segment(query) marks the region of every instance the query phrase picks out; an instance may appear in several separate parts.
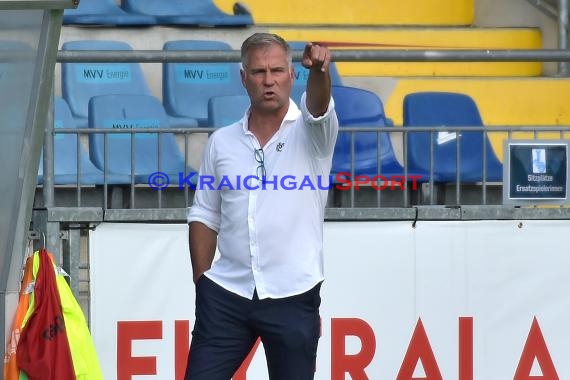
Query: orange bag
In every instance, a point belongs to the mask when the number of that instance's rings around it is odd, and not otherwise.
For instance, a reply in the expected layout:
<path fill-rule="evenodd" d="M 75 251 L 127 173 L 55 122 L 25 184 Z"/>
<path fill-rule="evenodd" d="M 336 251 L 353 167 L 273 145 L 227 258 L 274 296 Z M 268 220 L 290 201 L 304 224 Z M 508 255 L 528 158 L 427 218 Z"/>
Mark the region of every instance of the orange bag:
<path fill-rule="evenodd" d="M 23 323 L 29 307 L 31 289 L 31 285 L 33 281 L 33 256 L 31 256 L 26 259 L 25 267 L 19 294 L 19 300 L 12 326 L 11 332 L 5 352 L 4 364 L 3 379 L 8 380 L 19 380 L 19 370 L 16 359 L 16 351 Z"/>

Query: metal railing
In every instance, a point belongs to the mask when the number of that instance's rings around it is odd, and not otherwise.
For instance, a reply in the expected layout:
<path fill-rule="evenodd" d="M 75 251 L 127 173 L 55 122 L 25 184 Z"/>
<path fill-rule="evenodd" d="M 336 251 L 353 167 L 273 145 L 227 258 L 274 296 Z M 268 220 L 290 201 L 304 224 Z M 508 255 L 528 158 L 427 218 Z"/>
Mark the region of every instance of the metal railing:
<path fill-rule="evenodd" d="M 344 199 L 336 202 L 332 198 L 329 204 L 329 208 L 348 208 L 363 207 L 358 205 L 359 191 L 368 192 L 366 205 L 373 208 L 392 207 L 408 208 L 414 206 L 460 206 L 464 204 L 461 191 L 469 185 L 478 189 L 477 199 L 471 198 L 469 204 L 488 205 L 499 205 L 500 201 L 489 202 L 488 195 L 489 189 L 499 190 L 503 183 L 489 182 L 486 162 L 488 141 L 493 140 L 495 144 L 502 147 L 504 140 L 516 138 L 516 134 L 524 134 L 525 138 L 538 139 L 546 133 L 551 138 L 563 139 L 570 131 L 570 126 L 519 126 L 455 127 L 451 126 L 431 127 L 341 127 L 340 133 L 350 133 L 350 145 L 351 161 L 347 177 L 352 183 L 365 182 L 363 176 L 384 182 L 392 180 L 383 176 L 382 167 L 383 159 L 379 153 L 386 149 L 381 144 L 380 134 L 386 133 L 398 136 L 394 139 L 402 142 L 401 147 L 395 144 L 398 158 L 403 167 L 402 171 L 404 190 L 399 185 L 386 187 L 380 183 L 365 183 L 362 189 L 355 186 L 343 186 L 331 184 L 332 197 L 344 195 Z M 145 128 L 124 130 L 98 128 L 80 129 L 59 128 L 50 135 L 51 144 L 57 134 L 78 134 L 76 151 L 77 173 L 76 182 L 57 187 L 52 185 L 44 186 L 43 192 L 52 198 L 55 190 L 66 188 L 72 188 L 74 194 L 66 199 L 61 198 L 64 207 L 99 207 L 105 212 L 113 210 L 145 208 L 164 209 L 189 207 L 195 187 L 190 181 L 175 181 L 176 185 L 159 189 L 144 180 L 135 180 L 136 165 L 134 152 L 137 148 L 135 136 L 139 134 L 148 134 L 157 135 L 156 150 L 160 158 L 161 135 L 169 134 L 181 136 L 183 140 L 183 148 L 179 153 L 184 158 L 185 170 L 177 173 L 181 179 L 186 179 L 195 168 L 190 168 L 188 158 L 190 154 L 188 141 L 193 134 L 212 133 L 216 128 Z M 103 170 L 104 180 L 102 184 L 85 183 L 82 176 L 80 143 L 82 135 L 90 138 L 99 135 L 105 135 L 103 147 L 104 155 L 108 159 L 108 138 L 117 134 L 129 134 L 130 161 L 131 173 L 126 173 L 130 179 L 130 183 L 114 183 L 108 180 L 111 174 L 107 160 L 105 160 Z M 426 157 L 429 163 L 429 171 L 426 178 L 410 178 L 409 174 L 414 171 L 408 166 L 407 153 L 409 149 L 407 135 L 418 133 L 428 133 L 432 135 L 441 132 L 455 133 L 459 136 L 455 139 L 456 164 L 455 181 L 437 181 L 437 164 L 433 155 L 435 138 L 431 138 L 430 157 Z M 466 183 L 462 178 L 461 165 L 462 155 L 461 134 L 466 133 L 481 133 L 481 179 L 475 183 Z M 361 154 L 356 146 L 356 139 L 359 133 L 364 133 L 370 138 L 375 132 L 377 144 L 375 148 L 368 147 L 368 153 L 377 156 L 376 173 L 368 171 L 363 175 L 356 158 Z M 436 191 L 438 186 L 446 188 L 453 186 L 453 193 L 447 202 L 438 201 Z M 85 190 L 95 190 L 99 198 L 99 202 L 89 204 L 84 201 L 82 195 Z M 109 199 L 110 188 L 120 189 L 122 195 L 120 204 L 113 204 Z M 45 175 L 53 175 L 53 160 L 49 160 L 49 151 L 45 153 L 50 167 L 44 170 Z M 173 197 L 176 193 L 177 202 L 164 205 L 164 197 Z M 153 207 L 137 207 L 141 200 L 148 205 L 150 200 L 154 202 Z M 166 168 L 158 161 L 156 172 L 165 172 Z M 387 201 L 388 206 L 383 205 L 386 196 L 393 196 Z M 333 180 L 340 174 L 334 171 L 331 175 Z M 395 204 L 393 195 L 394 191 L 399 193 Z M 411 189 L 413 184 L 422 185 Z"/>
<path fill-rule="evenodd" d="M 546 50 L 334 50 L 334 58 L 336 62 L 533 62 L 561 62 L 570 61 L 570 51 L 558 49 Z M 174 51 L 152 50 L 124 51 L 66 51 L 58 51 L 57 60 L 61 63 L 90 62 L 128 62 L 151 63 L 194 62 L 240 62 L 240 52 L 236 50 L 224 51 Z M 129 215 L 138 214 L 136 218 L 145 217 L 135 211 L 137 207 L 136 193 L 145 191 L 143 185 L 131 181 L 125 207 L 117 207 L 113 204 L 109 204 L 109 184 L 103 184 L 101 194 L 101 204 L 102 214 L 120 216 L 120 209 L 131 210 Z M 406 191 L 402 193 L 401 203 L 394 207 L 404 209 L 413 206 L 427 206 L 444 205 L 436 199 L 435 184 L 431 177 L 429 183 L 423 186 L 423 191 L 427 191 L 427 199 L 410 198 L 417 195 Z M 183 187 L 183 204 L 176 207 L 163 207 L 166 192 L 155 192 L 156 204 L 147 211 L 153 218 L 163 214 L 165 208 L 183 209 L 191 203 L 192 193 L 188 187 Z M 43 172 L 46 180 L 43 190 L 44 202 L 47 207 L 55 206 L 52 182 L 53 168 L 48 165 Z M 183 136 L 185 142 L 184 157 L 188 157 L 188 137 L 194 133 L 210 133 L 213 129 L 206 128 L 174 129 L 162 129 L 157 133 L 172 133 Z M 350 133 L 375 131 L 379 133 L 404 134 L 411 132 L 405 128 L 389 127 L 387 128 L 342 128 L 345 132 Z M 487 126 L 480 131 L 486 134 L 499 132 L 510 134 L 519 131 L 528 131 L 530 127 Z M 347 199 L 343 199 L 335 204 L 334 200 L 328 205 L 343 208 L 354 208 L 358 203 L 358 195 L 352 187 Z M 117 133 L 104 129 L 72 130 L 58 129 L 56 133 L 78 133 L 83 136 L 95 133 Z M 480 205 L 492 205 L 488 201 L 488 193 L 489 185 L 483 176 L 480 186 Z M 459 172 L 455 184 L 455 195 L 451 203 L 456 206 L 461 206 L 461 178 Z M 536 133 L 546 131 L 563 133 L 567 131 L 567 127 L 545 126 L 536 126 Z M 53 138 L 45 140 L 50 146 L 45 147 L 45 162 L 53 162 Z M 375 192 L 376 204 L 367 203 L 370 208 L 381 208 L 385 193 Z M 82 186 L 77 186 L 75 197 L 76 203 L 69 207 L 82 207 Z M 405 138 L 402 138 L 402 163 L 407 171 Z M 138 129 L 131 132 L 121 130 L 120 133 L 156 133 L 156 129 L 146 131 Z M 293 51 L 293 60 L 299 60 L 303 52 Z M 462 128 L 452 127 L 445 127 L 445 131 L 455 131 L 460 132 Z M 125 189 L 123 185 L 120 198 L 122 202 Z M 460 162 L 459 147 L 456 162 Z M 413 128 L 417 133 L 422 129 Z M 438 131 L 432 127 L 430 131 Z M 125 214 L 126 219 L 132 218 Z"/>

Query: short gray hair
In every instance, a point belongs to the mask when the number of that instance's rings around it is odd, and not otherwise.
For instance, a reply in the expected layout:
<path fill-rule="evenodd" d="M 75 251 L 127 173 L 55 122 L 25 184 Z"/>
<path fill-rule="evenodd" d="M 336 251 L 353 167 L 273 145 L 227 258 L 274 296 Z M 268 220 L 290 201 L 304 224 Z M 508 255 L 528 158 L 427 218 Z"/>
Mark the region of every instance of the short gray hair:
<path fill-rule="evenodd" d="M 241 64 L 242 68 L 246 68 L 248 64 L 249 56 L 250 51 L 263 47 L 266 47 L 273 44 L 276 44 L 282 47 L 286 52 L 288 59 L 289 66 L 293 65 L 292 64 L 292 52 L 290 47 L 288 43 L 281 37 L 275 34 L 267 33 L 255 33 L 244 41 L 241 47 Z"/>

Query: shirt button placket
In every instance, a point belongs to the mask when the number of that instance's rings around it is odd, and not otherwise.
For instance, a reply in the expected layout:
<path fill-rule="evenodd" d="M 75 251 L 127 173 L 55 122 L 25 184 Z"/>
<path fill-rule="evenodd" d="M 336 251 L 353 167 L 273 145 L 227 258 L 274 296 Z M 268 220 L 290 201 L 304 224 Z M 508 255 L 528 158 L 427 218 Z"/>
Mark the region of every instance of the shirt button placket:
<path fill-rule="evenodd" d="M 249 196 L 248 217 L 248 224 L 250 241 L 249 242 L 251 261 L 251 267 L 255 283 L 258 284 L 258 250 L 257 235 L 255 215 L 258 192 L 260 190 L 250 190 Z"/>

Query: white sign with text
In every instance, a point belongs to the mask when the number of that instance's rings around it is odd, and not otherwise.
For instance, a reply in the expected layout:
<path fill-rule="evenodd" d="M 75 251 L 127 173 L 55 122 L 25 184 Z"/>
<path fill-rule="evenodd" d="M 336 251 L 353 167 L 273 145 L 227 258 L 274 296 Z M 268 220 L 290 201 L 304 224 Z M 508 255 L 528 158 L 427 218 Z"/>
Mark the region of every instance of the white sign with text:
<path fill-rule="evenodd" d="M 410 380 L 415 378 L 473 380 L 570 379 L 570 254 L 570 221 L 466 221 L 418 222 L 413 229 L 410 222 L 325 222 L 325 282 L 322 288 L 322 337 L 319 344 L 316 379 L 321 380 Z M 148 224 L 102 223 L 90 236 L 91 328 L 106 380 L 183 379 L 194 316 L 194 292 L 187 241 L 187 226 L 182 224 Z M 234 380 L 261 380 L 268 379 L 262 345 L 258 345 L 234 376 Z"/>

